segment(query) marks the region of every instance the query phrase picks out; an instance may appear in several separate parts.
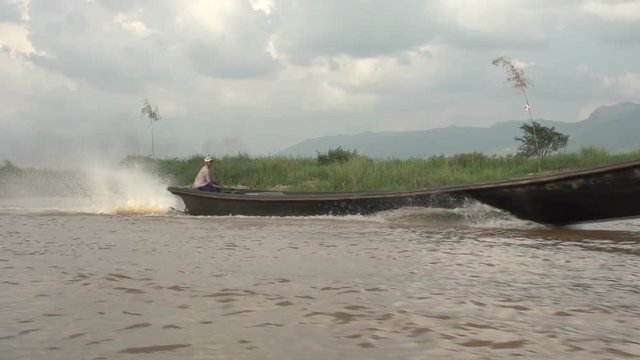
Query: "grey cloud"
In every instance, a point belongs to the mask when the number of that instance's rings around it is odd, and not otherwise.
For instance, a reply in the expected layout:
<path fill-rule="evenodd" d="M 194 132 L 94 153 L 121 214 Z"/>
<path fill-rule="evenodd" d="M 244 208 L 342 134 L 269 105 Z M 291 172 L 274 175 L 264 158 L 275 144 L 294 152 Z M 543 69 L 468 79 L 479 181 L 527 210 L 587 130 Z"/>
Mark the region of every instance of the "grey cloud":
<path fill-rule="evenodd" d="M 182 75 L 195 71 L 214 77 L 229 78 L 248 78 L 265 75 L 274 71 L 278 66 L 266 51 L 269 23 L 257 12 L 241 13 L 233 22 L 234 28 L 217 37 L 211 37 L 206 34 L 185 34 L 174 28 L 170 16 L 172 11 L 158 12 L 167 6 L 162 2 L 153 3 L 143 13 L 152 33 L 143 37 L 136 37 L 113 22 L 114 11 L 131 9 L 133 3 L 126 1 L 101 1 L 103 7 L 90 3 L 74 6 L 53 6 L 48 2 L 34 1 L 32 8 L 31 40 L 36 48 L 45 52 L 47 56 L 34 56 L 33 61 L 41 66 L 74 78 L 80 78 L 95 86 L 111 91 L 139 92 L 146 83 L 165 83 L 181 80 L 176 71 Z M 185 68 L 184 58 L 190 59 L 192 66 Z M 175 67 L 176 63 L 181 63 L 180 70 Z"/>
<path fill-rule="evenodd" d="M 156 42 L 153 38 L 134 43 L 112 43 L 106 47 L 71 41 L 52 47 L 48 54 L 53 53 L 54 57 L 49 56 L 31 55 L 31 61 L 53 72 L 59 72 L 71 78 L 78 80 L 83 80 L 92 85 L 110 91 L 135 93 L 143 89 L 146 84 L 154 82 L 161 83 L 171 80 L 176 73 L 167 71 L 169 66 L 166 54 L 162 53 Z"/>
<path fill-rule="evenodd" d="M 21 11 L 15 4 L 11 4 L 6 1 L 4 2 L 0 2 L 0 22 L 19 22 L 21 19 Z"/>
<path fill-rule="evenodd" d="M 536 38 L 530 38 L 510 33 L 494 35 L 481 34 L 470 32 L 456 28 L 443 28 L 441 39 L 445 42 L 459 48 L 475 51 L 480 51 L 488 49 L 492 49 L 496 51 L 507 48 L 518 50 L 522 50 L 536 48 L 541 49 L 548 45 L 548 39 Z"/>
<path fill-rule="evenodd" d="M 276 62 L 264 51 L 258 48 L 251 50 L 247 49 L 243 52 L 237 51 L 225 51 L 224 46 L 220 46 L 215 44 L 210 44 L 203 41 L 195 41 L 190 45 L 188 50 L 189 56 L 197 71 L 208 76 L 233 79 L 242 79 L 253 78 L 265 75 L 274 71 L 277 67 Z"/>
<path fill-rule="evenodd" d="M 305 138 L 383 129 L 413 129 L 452 125 L 487 125 L 500 120 L 524 118 L 520 95 L 504 84 L 504 71 L 491 65 L 491 58 L 505 54 L 532 64 L 526 71 L 536 84 L 529 90 L 537 116 L 569 121 L 588 104 L 617 99 L 600 86 L 603 75 L 613 79 L 628 73 L 638 73 L 637 24 L 610 23 L 577 12 L 582 1 L 540 0 L 535 7 L 524 1 L 509 2 L 519 11 L 532 15 L 530 25 L 541 32 L 476 32 L 441 15 L 438 1 L 312 1 L 277 0 L 270 15 L 251 9 L 248 1 L 239 0 L 230 15 L 219 24 L 178 23 L 176 12 L 190 4 L 171 1 L 98 0 L 91 2 L 72 0 L 30 0 L 30 20 L 22 22 L 37 53 L 25 59 L 0 49 L 0 60 L 28 74 L 22 79 L 35 82 L 18 87 L 16 77 L 1 78 L 4 94 L 20 93 L 20 107 L 0 96 L 0 107 L 13 117 L 2 124 L 0 154 L 19 165 L 37 158 L 63 161 L 86 153 L 114 157 L 150 153 L 149 127 L 139 116 L 142 98 L 146 97 L 159 106 L 164 119 L 154 126 L 157 156 L 184 156 L 203 152 L 219 155 L 244 151 L 256 154 L 277 151 Z M 149 32 L 139 37 L 112 21 L 121 12 L 145 23 Z M 339 54 L 354 58 L 383 56 L 381 72 L 369 73 L 371 62 L 354 63 Z M 74 90 L 33 85 L 62 75 L 75 86 Z M 277 52 L 287 55 L 296 66 L 270 56 L 265 50 L 273 35 Z M 0 16 L 17 18 L 17 12 L 7 13 L 6 1 L 0 5 Z M 369 95 L 373 101 L 349 103 L 355 95 Z M 310 60 L 325 59 L 327 67 L 308 67 Z M 333 96 L 342 106 L 332 107 Z M 220 93 L 230 94 L 229 98 L 220 98 Z"/>
<path fill-rule="evenodd" d="M 129 0 L 97 0 L 96 2 L 105 8 L 110 10 L 114 12 L 124 12 L 136 9 L 142 5 L 149 6 L 153 7 L 154 3 L 156 4 L 160 2 L 149 1 Z"/>
<path fill-rule="evenodd" d="M 213 35 L 192 35 L 191 39 L 187 38 L 187 44 L 186 51 L 190 60 L 194 65 L 196 71 L 211 77 L 244 79 L 265 76 L 277 70 L 278 64 L 266 50 L 270 36 L 274 26 L 262 12 L 251 11 L 248 1 L 237 4 L 242 9 L 226 20 L 230 24 L 231 28 L 225 28 L 221 34 Z"/>
<path fill-rule="evenodd" d="M 579 2 L 571 2 L 559 5 L 555 2 L 544 1 L 543 10 L 527 24 L 514 24 L 515 28 L 497 32 L 483 32 L 461 26 L 460 24 L 450 20 L 461 15 L 451 12 L 443 13 L 442 1 L 432 1 L 416 0 L 382 2 L 374 0 L 366 0 L 354 2 L 346 2 L 338 0 L 318 1 L 284 1 L 276 1 L 275 21 L 279 24 L 276 44 L 278 49 L 288 54 L 293 61 L 300 64 L 305 64 L 317 57 L 344 54 L 355 57 L 371 57 L 379 55 L 396 55 L 405 50 L 435 41 L 470 50 L 509 48 L 542 48 L 547 45 L 548 37 L 556 25 L 566 19 L 564 11 Z M 461 18 L 461 22 L 473 22 L 478 20 Z M 505 4 L 504 8 L 514 8 L 517 4 Z M 561 11 L 554 11 L 554 7 L 561 7 Z M 503 10 L 496 8 L 496 13 Z M 532 28 L 539 31 L 530 32 Z"/>
<path fill-rule="evenodd" d="M 425 1 L 411 0 L 401 2 L 366 0 L 354 2 L 346 2 L 338 0 L 327 1 L 306 1 L 300 2 L 280 1 L 276 2 L 276 17 L 280 24 L 277 47 L 290 55 L 293 61 L 304 64 L 317 57 L 343 54 L 359 57 L 396 53 L 404 49 L 423 44 L 435 36 L 426 15 Z"/>
<path fill-rule="evenodd" d="M 110 64 L 112 56 L 123 56 L 120 47 L 114 48 L 117 43 L 110 42 L 105 46 L 106 42 L 99 29 L 105 25 L 113 29 L 113 25 L 105 15 L 96 10 L 92 3 L 79 4 L 75 8 L 68 5 L 64 6 L 64 2 L 32 1 L 31 8 L 30 39 L 36 49 L 47 54 L 43 56 L 34 56 L 34 62 L 51 70 L 60 72 L 73 78 L 111 78 L 118 68 Z M 124 71 L 120 76 L 126 76 Z M 101 26 L 92 26 L 100 23 Z"/>
<path fill-rule="evenodd" d="M 117 161 L 127 155 L 136 154 L 147 155 L 148 129 L 146 122 L 139 118 L 139 103 L 131 104 L 129 101 L 111 97 L 107 94 L 92 91 L 82 94 L 63 89 L 58 89 L 48 92 L 43 92 L 33 96 L 32 102 L 39 105 L 20 113 L 20 122 L 18 126 L 6 126 L 0 134 L 0 154 L 23 166 L 60 166 L 71 167 L 79 161 L 101 158 L 107 161 Z"/>
<path fill-rule="evenodd" d="M 626 46 L 640 48 L 640 21 L 635 23 L 630 23 L 618 24 L 614 27 L 608 26 L 602 26 L 600 33 L 601 40 L 606 43 L 614 42 L 622 46 Z"/>
<path fill-rule="evenodd" d="M 157 35 L 139 38 L 124 30 L 117 24 L 113 22 L 113 14 L 98 5 L 90 3 L 63 6 L 61 1 L 56 7 L 50 1 L 32 1 L 31 6 L 30 38 L 35 48 L 47 55 L 32 55 L 33 62 L 52 71 L 61 73 L 73 79 L 81 79 L 95 86 L 112 91 L 139 92 L 146 83 L 166 81 L 176 73 L 170 71 L 175 60 L 171 51 L 167 49 L 167 40 Z"/>

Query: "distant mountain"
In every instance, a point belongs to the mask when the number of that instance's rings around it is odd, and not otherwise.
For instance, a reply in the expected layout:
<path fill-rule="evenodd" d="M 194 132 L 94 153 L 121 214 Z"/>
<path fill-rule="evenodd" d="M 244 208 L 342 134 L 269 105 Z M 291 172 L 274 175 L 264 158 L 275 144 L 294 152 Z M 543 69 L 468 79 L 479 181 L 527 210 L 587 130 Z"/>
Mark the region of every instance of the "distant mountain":
<path fill-rule="evenodd" d="M 343 149 L 356 150 L 361 154 L 376 158 L 394 158 L 427 157 L 440 154 L 449 155 L 458 153 L 479 152 L 487 154 L 499 154 L 516 153 L 518 144 L 513 138 L 522 134 L 520 127 L 524 121 L 503 121 L 488 127 L 463 127 L 455 126 L 419 131 L 395 132 L 366 132 L 361 134 L 328 136 L 309 139 L 282 150 L 279 154 L 297 156 L 316 156 L 318 152 L 322 152 L 342 146 Z M 544 126 L 554 126 L 557 131 L 570 136 L 566 151 L 574 152 L 585 146 L 599 146 L 611 152 L 622 152 L 640 149 L 640 104 L 632 103 L 621 103 L 616 105 L 599 107 L 584 120 L 572 123 L 535 119 Z"/>

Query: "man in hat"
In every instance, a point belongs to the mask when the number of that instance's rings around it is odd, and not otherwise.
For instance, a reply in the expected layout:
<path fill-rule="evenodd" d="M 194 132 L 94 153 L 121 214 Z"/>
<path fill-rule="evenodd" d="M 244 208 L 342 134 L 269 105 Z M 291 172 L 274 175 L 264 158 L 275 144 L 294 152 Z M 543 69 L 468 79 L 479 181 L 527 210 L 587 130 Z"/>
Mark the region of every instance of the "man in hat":
<path fill-rule="evenodd" d="M 204 165 L 198 173 L 192 186 L 192 188 L 196 188 L 199 190 L 204 191 L 215 192 L 220 191 L 220 186 L 212 181 L 211 169 L 213 158 L 209 156 L 204 158 Z"/>

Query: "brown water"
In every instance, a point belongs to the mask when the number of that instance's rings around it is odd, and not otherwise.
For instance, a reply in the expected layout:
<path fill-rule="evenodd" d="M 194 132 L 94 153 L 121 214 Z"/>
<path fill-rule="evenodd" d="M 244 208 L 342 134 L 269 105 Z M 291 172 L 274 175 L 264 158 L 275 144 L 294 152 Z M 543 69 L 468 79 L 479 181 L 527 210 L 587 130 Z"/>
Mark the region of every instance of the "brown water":
<path fill-rule="evenodd" d="M 297 218 L 189 217 L 180 214 L 126 211 L 98 214 L 65 207 L 54 199 L 45 206 L 33 207 L 0 200 L 0 359 L 493 359 L 508 358 L 541 359 L 601 359 L 640 358 L 640 221 L 611 222 L 574 228 L 552 229 L 522 222 L 482 206 L 456 210 L 407 209 L 370 216 Z"/>

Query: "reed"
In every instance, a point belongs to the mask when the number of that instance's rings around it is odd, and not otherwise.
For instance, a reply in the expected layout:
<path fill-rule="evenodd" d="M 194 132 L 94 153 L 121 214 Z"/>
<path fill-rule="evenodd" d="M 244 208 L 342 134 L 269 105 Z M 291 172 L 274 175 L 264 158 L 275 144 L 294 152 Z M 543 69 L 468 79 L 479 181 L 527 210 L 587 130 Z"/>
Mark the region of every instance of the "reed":
<path fill-rule="evenodd" d="M 401 190 L 465 184 L 484 181 L 514 178 L 538 173 L 538 160 L 515 155 L 491 156 L 480 153 L 468 153 L 449 156 L 440 155 L 425 158 L 375 160 L 350 151 L 351 157 L 333 162 L 321 162 L 316 158 L 306 157 L 264 156 L 252 157 L 246 154 L 220 157 L 214 161 L 213 170 L 215 180 L 229 186 L 244 186 L 257 189 L 270 189 L 296 191 L 354 191 Z M 88 191 L 85 176 L 81 171 L 23 168 L 18 167 L 6 160 L 0 167 L 0 196 L 55 195 L 71 196 L 84 194 Z M 145 172 L 166 180 L 172 185 L 189 186 L 203 163 L 204 155 L 197 154 L 186 158 L 158 159 L 150 157 L 130 156 L 121 161 L 121 166 L 134 166 L 145 168 Z M 584 147 L 579 152 L 551 155 L 540 160 L 541 171 L 546 172 L 590 166 L 640 158 L 640 150 L 615 155 L 597 147 Z"/>
<path fill-rule="evenodd" d="M 275 156 L 252 157 L 246 154 L 240 154 L 233 156 L 225 156 L 214 161 L 213 170 L 215 180 L 230 186 L 246 186 L 258 189 L 276 189 L 294 191 L 327 191 L 400 190 L 471 183 L 524 176 L 538 173 L 538 165 L 541 172 L 547 172 L 603 164 L 640 157 L 640 151 L 620 154 L 612 154 L 601 148 L 587 147 L 576 153 L 550 155 L 540 160 L 521 157 L 516 155 L 490 156 L 479 153 L 468 153 L 449 156 L 440 155 L 424 158 L 373 160 L 364 156 L 356 155 L 345 161 L 322 165 L 314 158 Z M 171 177 L 172 184 L 182 186 L 191 184 L 202 163 L 203 155 L 195 155 L 184 159 L 127 158 L 126 162 L 145 162 L 156 167 L 159 175 Z"/>

